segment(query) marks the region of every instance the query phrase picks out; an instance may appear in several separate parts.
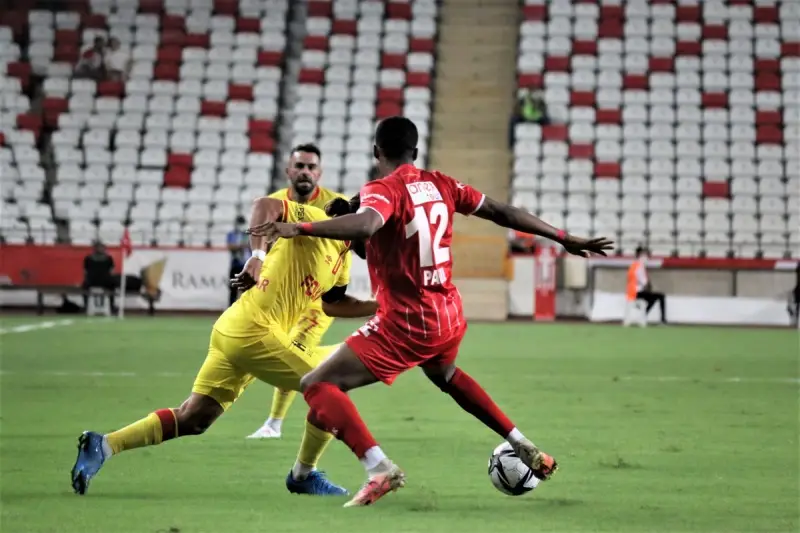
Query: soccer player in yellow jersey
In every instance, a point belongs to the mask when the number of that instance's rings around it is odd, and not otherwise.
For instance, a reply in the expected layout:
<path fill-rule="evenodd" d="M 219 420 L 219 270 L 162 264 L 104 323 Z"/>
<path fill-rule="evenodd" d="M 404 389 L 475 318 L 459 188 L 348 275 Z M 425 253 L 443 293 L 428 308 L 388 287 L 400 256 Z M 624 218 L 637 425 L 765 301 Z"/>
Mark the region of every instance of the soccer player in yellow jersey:
<path fill-rule="evenodd" d="M 269 261 L 265 262 L 267 244 L 262 237 L 251 237 L 252 255 L 234 282 L 251 287 L 219 317 L 212 329 L 208 354 L 195 379 L 191 394 L 180 407 L 158 410 L 126 427 L 105 435 L 87 430 L 79 437 L 78 456 L 72 471 L 72 486 L 76 493 L 85 494 L 90 481 L 110 456 L 132 449 L 159 444 L 173 438 L 201 434 L 232 405 L 250 383 L 258 379 L 281 389 L 298 391 L 302 377 L 322 362 L 326 355 L 324 350 L 307 348 L 290 336 L 291 330 L 312 302 L 322 299 L 322 307 L 329 316 L 355 317 L 373 315 L 377 309 L 377 303 L 360 301 L 344 294 L 349 280 L 350 242 L 314 238 L 279 240 L 274 244 Z M 307 423 L 297 461 L 285 480 L 290 492 L 319 495 L 345 495 L 348 491 L 328 481 L 314 466 L 333 436 Z M 308 222 L 329 218 L 320 209 L 286 200 L 260 198 L 254 203 L 250 227 L 269 221 Z M 350 206 L 346 200 L 337 199 L 328 206 L 328 213 L 334 215 L 350 213 Z"/>
<path fill-rule="evenodd" d="M 275 199 L 293 201 L 323 209 L 335 198 L 345 198 L 338 193 L 319 186 L 319 182 L 322 176 L 321 163 L 321 152 L 315 144 L 304 144 L 293 147 L 285 172 L 290 186 L 268 196 Z M 324 335 L 334 320 L 323 312 L 320 301 L 315 301 L 304 311 L 290 333 L 291 337 L 310 349 L 315 348 L 321 344 Z M 247 437 L 252 439 L 281 438 L 282 423 L 296 395 L 295 391 L 275 388 L 269 416 L 260 428 Z M 326 347 L 327 353 L 331 353 L 334 346 Z M 267 261 L 272 260 L 272 254 L 268 252 Z"/>

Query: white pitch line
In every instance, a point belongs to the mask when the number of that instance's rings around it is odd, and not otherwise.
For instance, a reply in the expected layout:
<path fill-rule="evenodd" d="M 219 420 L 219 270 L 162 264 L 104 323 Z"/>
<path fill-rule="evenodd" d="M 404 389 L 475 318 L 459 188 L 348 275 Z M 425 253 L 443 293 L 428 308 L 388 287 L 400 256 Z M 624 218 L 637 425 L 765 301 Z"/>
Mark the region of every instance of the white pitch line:
<path fill-rule="evenodd" d="M 14 333 L 22 333 L 70 325 L 72 325 L 75 321 L 71 319 L 62 319 L 64 320 L 46 321 L 28 324 L 23 324 L 9 328 L 0 328 L 0 335 Z"/>
<path fill-rule="evenodd" d="M 552 381 L 572 381 L 585 380 L 611 382 L 615 381 L 634 382 L 687 383 L 754 384 L 777 384 L 800 385 L 800 378 L 753 378 L 749 377 L 705 378 L 699 378 L 683 376 L 620 376 L 616 377 L 600 376 L 566 376 L 542 375 L 535 377 Z M 146 377 L 171 378 L 194 378 L 194 374 L 175 372 L 140 373 L 128 371 L 59 371 L 21 372 L 0 370 L 0 375 L 63 377 L 131 378 Z"/>

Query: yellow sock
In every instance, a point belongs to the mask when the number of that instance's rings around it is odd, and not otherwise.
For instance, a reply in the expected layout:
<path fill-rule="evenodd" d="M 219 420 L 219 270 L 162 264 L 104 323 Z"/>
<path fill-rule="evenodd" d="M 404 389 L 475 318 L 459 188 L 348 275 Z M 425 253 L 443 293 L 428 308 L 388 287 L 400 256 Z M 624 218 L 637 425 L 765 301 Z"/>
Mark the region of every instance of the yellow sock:
<path fill-rule="evenodd" d="M 318 428 L 306 421 L 305 429 L 302 441 L 296 462 L 308 467 L 315 467 L 327 446 L 333 438 L 333 435 Z"/>
<path fill-rule="evenodd" d="M 283 420 L 296 396 L 296 392 L 291 390 L 283 391 L 277 388 L 276 388 L 274 392 L 270 415 L 270 419 L 279 420 Z"/>
<path fill-rule="evenodd" d="M 164 441 L 177 437 L 177 422 L 174 411 L 170 409 L 162 409 L 150 414 L 146 417 L 121 429 L 106 435 L 106 439 L 113 453 L 117 454 L 123 451 L 142 447 L 160 444 Z"/>

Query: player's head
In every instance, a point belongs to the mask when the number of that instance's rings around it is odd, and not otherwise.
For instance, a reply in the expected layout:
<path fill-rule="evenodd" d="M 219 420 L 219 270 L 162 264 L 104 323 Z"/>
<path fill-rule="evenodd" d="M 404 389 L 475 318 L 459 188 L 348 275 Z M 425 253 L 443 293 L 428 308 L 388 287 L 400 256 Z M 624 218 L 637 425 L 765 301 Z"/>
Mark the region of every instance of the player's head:
<path fill-rule="evenodd" d="M 360 196 L 357 194 L 348 200 L 341 198 L 335 198 L 325 205 L 325 211 L 328 216 L 333 218 L 357 212 L 360 206 Z M 366 259 L 365 243 L 362 241 L 354 241 L 351 245 L 351 250 L 362 259 Z"/>
<path fill-rule="evenodd" d="M 315 189 L 321 177 L 321 152 L 317 146 L 309 143 L 296 146 L 292 149 L 286 171 L 287 176 L 295 193 L 299 196 L 306 196 L 311 194 Z"/>
<path fill-rule="evenodd" d="M 416 160 L 418 153 L 417 144 L 419 139 L 418 130 L 412 121 L 404 117 L 396 116 L 384 119 L 380 122 L 376 130 L 373 154 L 378 161 L 379 171 L 391 170 L 399 164 L 409 163 Z"/>
<path fill-rule="evenodd" d="M 635 250 L 635 254 L 637 258 L 644 258 L 648 256 L 649 252 L 646 247 L 642 246 L 640 246 Z"/>

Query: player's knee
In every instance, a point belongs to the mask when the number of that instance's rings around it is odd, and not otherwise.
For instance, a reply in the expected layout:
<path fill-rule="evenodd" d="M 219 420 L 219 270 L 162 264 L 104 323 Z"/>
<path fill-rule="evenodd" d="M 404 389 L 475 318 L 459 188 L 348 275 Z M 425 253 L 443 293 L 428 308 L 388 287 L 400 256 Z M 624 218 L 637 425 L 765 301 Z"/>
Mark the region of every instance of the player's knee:
<path fill-rule="evenodd" d="M 212 424 L 215 418 L 211 413 L 207 413 L 200 411 L 192 411 L 188 412 L 179 412 L 177 417 L 179 432 L 180 435 L 188 436 L 189 435 L 199 435 L 204 433 Z"/>
<path fill-rule="evenodd" d="M 314 374 L 313 370 L 312 372 L 303 376 L 300 381 L 300 392 L 305 393 L 308 388 L 319 381 Z"/>
<path fill-rule="evenodd" d="M 447 394 L 449 391 L 449 383 L 457 369 L 454 365 L 449 365 L 442 367 L 423 367 L 423 371 L 428 379 L 441 390 Z"/>

